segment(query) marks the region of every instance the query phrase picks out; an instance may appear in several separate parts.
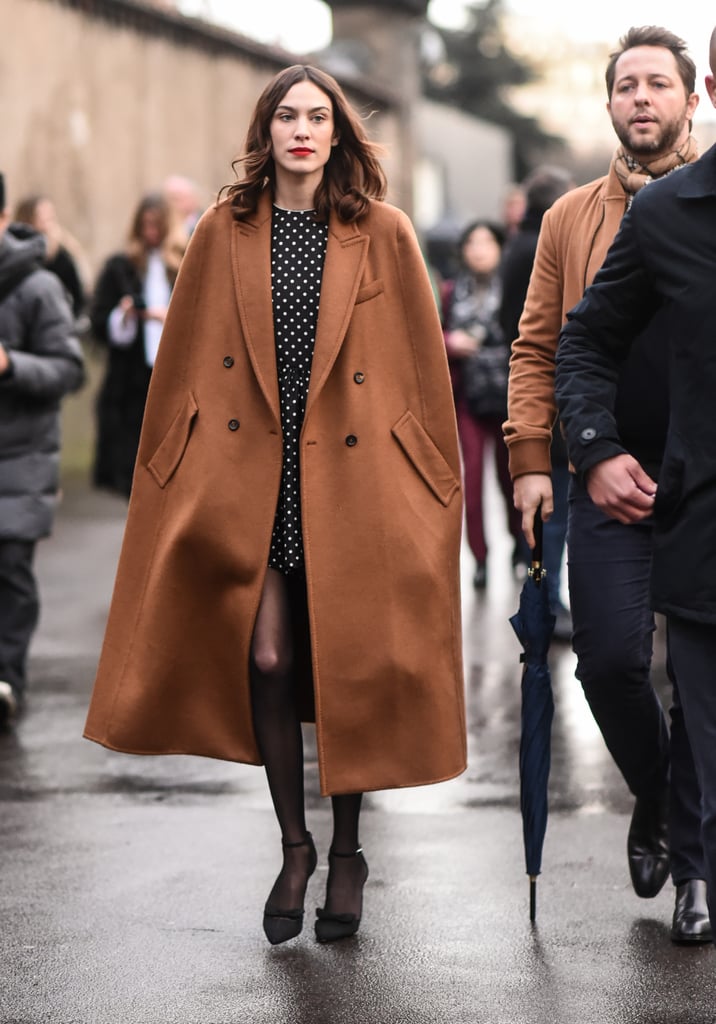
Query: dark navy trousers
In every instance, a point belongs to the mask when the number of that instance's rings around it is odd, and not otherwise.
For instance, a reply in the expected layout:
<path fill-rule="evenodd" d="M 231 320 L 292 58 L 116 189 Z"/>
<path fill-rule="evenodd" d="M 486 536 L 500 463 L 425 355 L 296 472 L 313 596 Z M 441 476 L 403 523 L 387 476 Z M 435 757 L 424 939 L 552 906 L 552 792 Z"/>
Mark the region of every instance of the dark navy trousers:
<path fill-rule="evenodd" d="M 701 826 L 709 904 L 710 920 L 716 936 L 716 625 L 691 622 L 667 615 L 667 629 L 672 661 L 676 675 L 682 681 L 680 688 L 686 727 L 702 792 L 702 809 Z"/>
<path fill-rule="evenodd" d="M 652 551 L 652 522 L 625 525 L 605 515 L 594 505 L 582 484 L 575 477 L 570 483 L 567 544 L 570 603 L 573 623 L 573 647 L 578 660 L 576 673 L 607 746 L 634 796 L 657 795 L 669 782 L 671 874 L 675 885 L 692 878 L 706 878 L 701 838 L 701 793 L 684 719 L 681 699 L 682 677 L 667 655 L 667 674 L 674 687 L 669 729 L 663 707 L 650 679 L 655 619 L 650 607 L 649 585 Z"/>

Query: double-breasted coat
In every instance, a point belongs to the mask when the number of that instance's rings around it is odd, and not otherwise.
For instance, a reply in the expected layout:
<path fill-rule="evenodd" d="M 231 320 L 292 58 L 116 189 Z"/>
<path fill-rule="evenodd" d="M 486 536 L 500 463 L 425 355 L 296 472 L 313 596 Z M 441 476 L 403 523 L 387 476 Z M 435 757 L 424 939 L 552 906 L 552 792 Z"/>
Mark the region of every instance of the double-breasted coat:
<path fill-rule="evenodd" d="M 440 322 L 423 257 L 408 217 L 390 205 L 372 201 L 367 215 L 354 225 L 330 218 L 312 370 L 300 445 L 302 518 L 320 785 L 324 795 L 437 782 L 460 774 L 466 763 L 459 571 L 462 505 L 456 424 Z M 187 753 L 261 764 L 252 727 L 249 679 L 250 644 L 265 575 L 281 475 L 282 443 L 270 281 L 271 202 L 265 194 L 254 216 L 237 224 L 226 201 L 207 211 L 195 229 L 175 287 L 150 388 L 121 555 L 85 736 L 109 747 L 134 753 Z"/>

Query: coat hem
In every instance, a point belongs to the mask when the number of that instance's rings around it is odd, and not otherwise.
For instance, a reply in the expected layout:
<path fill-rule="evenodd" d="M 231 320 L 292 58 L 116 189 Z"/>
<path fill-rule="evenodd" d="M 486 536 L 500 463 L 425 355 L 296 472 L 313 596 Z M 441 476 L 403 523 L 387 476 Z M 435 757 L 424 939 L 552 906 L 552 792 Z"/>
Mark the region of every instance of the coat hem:
<path fill-rule="evenodd" d="M 111 751 L 138 756 L 185 756 L 204 757 L 216 760 L 220 760 L 232 763 L 244 764 L 254 767 L 263 767 L 263 762 L 259 760 L 251 761 L 243 757 L 237 756 L 233 757 L 223 753 L 209 753 L 205 751 L 199 751 L 188 749 L 168 749 L 156 750 L 133 748 L 116 744 L 107 739 L 93 735 L 85 730 L 83 738 L 96 743 Z"/>
<path fill-rule="evenodd" d="M 458 777 L 466 771 L 468 766 L 466 757 L 461 766 L 439 777 L 415 781 L 395 782 L 361 786 L 359 792 L 364 793 L 414 788 L 446 782 Z M 322 797 L 336 796 L 353 794 L 359 791 L 354 788 L 347 788 L 325 789 L 321 784 L 320 793 Z"/>

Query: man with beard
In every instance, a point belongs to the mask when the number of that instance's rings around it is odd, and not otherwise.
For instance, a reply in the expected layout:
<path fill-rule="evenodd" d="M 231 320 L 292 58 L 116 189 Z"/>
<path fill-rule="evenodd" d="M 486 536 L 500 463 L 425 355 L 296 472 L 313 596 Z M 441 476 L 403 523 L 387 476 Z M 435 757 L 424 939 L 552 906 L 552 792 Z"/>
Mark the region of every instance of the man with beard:
<path fill-rule="evenodd" d="M 670 870 L 677 894 L 671 936 L 679 944 L 711 941 L 700 830 L 700 793 L 669 656 L 666 667 L 674 687 L 670 735 L 664 712 L 649 676 L 655 623 L 649 604 L 649 579 L 652 556 L 652 525 L 650 519 L 627 525 L 609 517 L 591 501 L 584 479 L 573 474 L 570 485 L 567 545 L 569 589 L 578 677 L 607 746 L 636 800 L 626 843 L 634 892 L 645 899 L 657 895 Z M 515 502 L 528 543 L 534 544 L 534 515 L 548 519 L 553 510 L 550 445 L 557 410 L 554 393 L 555 357 L 561 326 L 595 276 L 637 190 L 697 159 L 697 149 L 689 130 L 696 106 L 695 67 L 683 41 L 662 27 L 630 28 L 610 58 L 606 69 L 607 109 L 620 144 L 605 176 L 561 196 L 543 218 L 532 276 L 512 353 L 505 438 L 509 450 Z M 616 415 L 622 443 L 655 480 L 663 454 L 669 415 L 665 324 L 657 313 L 620 368 Z"/>

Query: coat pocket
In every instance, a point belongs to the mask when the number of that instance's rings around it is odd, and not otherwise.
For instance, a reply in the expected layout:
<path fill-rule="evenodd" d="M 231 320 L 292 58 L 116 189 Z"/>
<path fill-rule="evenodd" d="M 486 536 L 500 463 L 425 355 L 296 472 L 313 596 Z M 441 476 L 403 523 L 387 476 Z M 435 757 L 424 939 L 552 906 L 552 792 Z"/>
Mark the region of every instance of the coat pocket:
<path fill-rule="evenodd" d="M 356 295 L 355 302 L 356 305 L 369 300 L 385 291 L 382 279 L 377 279 L 366 284 L 359 289 Z"/>
<path fill-rule="evenodd" d="M 182 460 L 191 432 L 194 421 L 198 413 L 198 406 L 193 394 L 189 393 L 184 405 L 179 411 L 172 422 L 164 438 L 147 465 L 147 468 L 161 488 L 165 487 L 173 475 Z"/>
<path fill-rule="evenodd" d="M 393 435 L 416 470 L 439 501 L 445 506 L 449 505 L 455 493 L 459 491 L 460 484 L 451 468 L 427 432 L 411 412 L 407 410 L 391 429 Z"/>

